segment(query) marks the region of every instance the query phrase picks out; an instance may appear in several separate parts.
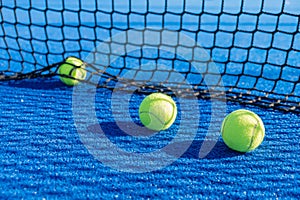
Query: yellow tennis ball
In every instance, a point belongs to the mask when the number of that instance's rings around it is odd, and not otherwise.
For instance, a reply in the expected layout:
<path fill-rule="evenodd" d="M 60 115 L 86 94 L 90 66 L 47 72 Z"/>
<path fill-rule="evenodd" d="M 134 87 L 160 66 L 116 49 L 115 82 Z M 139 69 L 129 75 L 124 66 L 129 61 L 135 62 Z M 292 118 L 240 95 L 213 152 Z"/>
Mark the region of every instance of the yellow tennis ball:
<path fill-rule="evenodd" d="M 150 95 L 144 98 L 144 99 L 140 105 L 139 110 L 139 116 L 141 121 L 143 125 L 152 130 L 157 131 L 168 129 L 174 122 L 176 118 L 177 114 L 177 109 L 176 104 L 172 98 L 167 95 L 160 93 L 154 93 Z"/>
<path fill-rule="evenodd" d="M 228 115 L 223 121 L 221 131 L 223 140 L 228 147 L 236 151 L 242 152 L 246 152 L 251 151 L 257 148 L 262 142 L 264 138 L 265 134 L 265 130 L 264 125 L 260 117 L 254 113 L 248 110 L 241 109 L 233 112 Z"/>
<path fill-rule="evenodd" d="M 78 84 L 80 80 L 84 80 L 86 76 L 86 74 L 85 65 L 83 61 L 78 58 L 74 57 L 68 57 L 62 65 L 60 65 L 59 70 L 59 74 L 65 76 L 60 76 L 60 80 L 64 83 L 69 86 L 73 86 Z"/>

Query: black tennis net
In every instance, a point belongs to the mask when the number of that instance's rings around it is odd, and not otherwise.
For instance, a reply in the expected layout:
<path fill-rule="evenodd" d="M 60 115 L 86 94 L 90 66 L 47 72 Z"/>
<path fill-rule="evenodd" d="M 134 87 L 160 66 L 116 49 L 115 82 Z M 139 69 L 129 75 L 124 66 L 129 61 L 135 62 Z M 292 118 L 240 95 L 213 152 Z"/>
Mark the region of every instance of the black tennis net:
<path fill-rule="evenodd" d="M 8 81 L 32 78 L 57 76 L 58 66 L 69 56 L 76 56 L 87 62 L 88 77 L 84 82 L 89 83 L 95 75 L 99 77 L 98 87 L 113 89 L 116 83 L 124 81 L 123 90 L 129 90 L 131 84 L 141 87 L 141 92 L 163 91 L 168 92 L 170 84 L 174 86 L 186 96 L 193 95 L 203 98 L 209 98 L 213 95 L 217 96 L 225 93 L 228 100 L 251 104 L 299 113 L 300 83 L 300 48 L 299 15 L 300 3 L 296 0 L 225 0 L 200 1 L 192 0 L 139 1 L 135 0 L 123 1 L 119 0 L 95 1 L 57 1 L 43 0 L 38 1 L 28 0 L 1 0 L 0 27 L 0 81 Z M 214 81 L 207 83 L 206 77 L 215 76 Z M 205 52 L 207 56 L 200 55 L 196 52 Z M 216 67 L 219 71 L 212 70 L 212 65 Z M 179 73 L 181 77 L 173 77 Z M 159 72 L 159 79 L 155 76 Z M 208 83 L 211 89 L 207 90 Z M 130 75 L 124 76 L 128 71 Z M 225 90 L 220 90 L 221 85 Z"/>

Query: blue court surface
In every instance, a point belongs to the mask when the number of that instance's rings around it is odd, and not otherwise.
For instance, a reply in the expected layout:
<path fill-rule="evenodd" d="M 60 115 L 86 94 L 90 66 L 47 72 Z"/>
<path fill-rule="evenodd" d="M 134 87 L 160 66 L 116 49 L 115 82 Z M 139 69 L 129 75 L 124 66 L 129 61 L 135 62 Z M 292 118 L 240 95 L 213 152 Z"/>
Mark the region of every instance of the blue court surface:
<path fill-rule="evenodd" d="M 47 78 L 38 78 L 4 82 L 0 82 L 0 199 L 182 199 L 300 199 L 300 133 L 300 115 L 294 111 L 286 112 L 276 109 L 230 101 L 219 101 L 215 99 L 175 98 L 178 108 L 178 115 L 174 124 L 167 130 L 155 133 L 143 129 L 138 116 L 139 106 L 146 94 L 112 91 L 105 88 L 98 88 L 82 83 L 75 87 L 68 87 L 61 82 L 58 76 Z M 191 36 L 196 33 L 198 24 L 194 14 L 201 10 L 206 11 L 202 16 L 205 22 L 200 28 L 208 31 L 200 31 L 198 41 L 212 58 L 220 71 L 224 71 L 223 85 L 235 84 L 235 78 L 241 74 L 265 77 L 255 87 L 273 91 L 277 94 L 287 94 L 299 101 L 299 44 L 295 43 L 300 39 L 293 30 L 299 30 L 299 17 L 294 17 L 300 8 L 299 2 L 285 1 L 286 6 L 284 11 L 279 9 L 282 1 L 274 3 L 267 1 L 263 10 L 258 1 L 243 1 L 244 10 L 239 11 L 234 2 L 220 6 L 220 1 L 215 0 L 199 7 L 195 6 L 198 2 L 185 0 L 184 5 L 178 1 L 170 2 L 168 6 L 158 3 L 153 5 L 147 1 L 147 6 L 142 3 L 130 4 L 115 1 L 82 3 L 54 3 L 55 1 L 28 2 L 24 0 L 18 2 L 16 16 L 10 11 L 14 4 L 9 0 L 0 1 L 2 9 L 0 35 L 0 58 L 4 61 L 0 65 L 0 71 L 6 70 L 27 72 L 57 62 L 68 56 L 72 55 L 87 59 L 95 40 L 107 39 L 108 33 L 119 33 L 128 28 L 127 7 L 131 6 L 130 25 L 137 29 L 146 26 L 160 28 L 161 24 L 171 30 L 181 30 Z M 258 114 L 264 122 L 266 131 L 264 141 L 256 150 L 246 153 L 239 153 L 227 148 L 221 137 L 220 130 L 222 121 L 227 114 L 238 109 L 248 109 Z M 167 61 L 172 58 L 178 72 L 187 72 L 169 53 L 158 55 L 152 49 L 142 55 L 145 66 L 149 60 L 159 60 L 160 55 Z M 92 14 L 96 3 L 100 12 L 96 12 L 99 19 L 96 32 L 90 32 L 95 23 Z M 76 15 L 78 6 L 82 9 L 80 32 L 72 32 L 73 28 L 78 27 Z M 251 88 L 251 78 L 239 79 L 239 83 L 247 89 Z M 116 72 L 121 61 L 117 59 L 112 65 L 111 74 Z M 197 83 L 199 76 L 187 76 L 188 81 Z M 126 61 L 126 66 L 134 67 L 137 63 L 132 60 Z M 23 21 L 16 25 L 13 18 L 20 15 Z M 62 23 L 59 13 L 64 6 L 67 8 L 61 16 L 65 16 Z M 280 12 L 285 12 L 278 21 L 272 19 Z M 237 33 L 233 42 L 229 36 L 231 32 Z M 185 10 L 185 16 L 179 20 L 178 16 L 182 14 L 182 6 Z M 165 67 L 172 67 L 169 62 L 162 61 Z M 29 6 L 35 7 L 29 14 L 26 10 Z M 258 12 L 262 12 L 258 21 L 254 19 Z M 236 30 L 236 16 L 239 16 L 239 26 Z M 148 79 L 145 71 L 138 76 Z M 225 53 L 227 47 L 232 50 L 230 55 Z M 165 14 L 164 22 L 159 17 L 161 13 Z M 145 12 L 148 12 L 146 25 L 144 21 Z M 29 32 L 28 23 L 34 23 Z M 295 86 L 291 95 L 290 84 Z M 42 14 L 48 5 L 47 15 Z M 143 137 L 133 135 L 143 132 Z M 30 14 L 32 22 L 26 21 Z M 164 13 L 166 6 L 171 10 Z M 269 84 L 278 81 L 274 87 Z M 45 30 L 45 22 L 50 24 Z M 220 9 L 226 14 L 220 15 Z M 133 52 L 130 58 L 136 58 Z M 63 29 L 63 23 L 68 25 Z M 13 42 L 17 37 L 18 43 Z M 256 25 L 257 31 L 253 31 Z"/>
<path fill-rule="evenodd" d="M 265 123 L 266 131 L 265 139 L 260 147 L 251 153 L 241 154 L 228 149 L 220 138 L 211 152 L 204 158 L 200 159 L 198 154 L 209 124 L 209 109 L 205 106 L 205 102 L 201 102 L 201 119 L 196 137 L 186 152 L 177 161 L 162 169 L 147 173 L 138 173 L 122 172 L 109 168 L 93 157 L 82 143 L 75 127 L 72 112 L 72 89 L 66 87 L 57 80 L 52 81 L 50 85 L 41 80 L 34 80 L 18 85 L 1 85 L 0 90 L 2 95 L 1 108 L 1 166 L 1 197 L 6 198 L 14 197 L 37 198 L 48 198 L 57 197 L 82 199 L 87 197 L 94 198 L 206 198 L 296 198 L 299 194 L 299 127 L 300 119 L 299 115 L 287 113 L 230 103 L 226 104 L 228 112 L 241 108 L 249 109 L 259 114 Z M 169 129 L 158 143 L 159 137 L 152 140 L 139 143 L 131 137 L 126 135 L 119 129 L 111 115 L 107 91 L 100 91 L 97 99 L 100 106 L 98 114 L 103 131 L 117 144 L 123 148 L 143 152 L 147 144 L 152 150 L 168 143 L 175 127 Z M 127 123 L 129 119 L 124 119 L 121 123 Z M 91 127 L 91 131 L 98 132 Z"/>

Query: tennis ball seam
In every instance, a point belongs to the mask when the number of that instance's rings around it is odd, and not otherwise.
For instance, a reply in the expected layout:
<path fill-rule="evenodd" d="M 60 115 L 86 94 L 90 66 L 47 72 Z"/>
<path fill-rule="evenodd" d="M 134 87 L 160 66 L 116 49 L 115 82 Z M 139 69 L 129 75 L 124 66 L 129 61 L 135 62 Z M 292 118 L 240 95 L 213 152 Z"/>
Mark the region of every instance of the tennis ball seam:
<path fill-rule="evenodd" d="M 172 103 L 172 105 L 173 109 L 172 107 L 173 110 L 171 118 L 164 124 L 169 124 L 171 120 L 173 120 L 175 112 L 177 116 L 176 108 Z"/>
<path fill-rule="evenodd" d="M 176 108 L 176 104 L 175 104 L 171 101 L 169 99 L 159 98 L 154 101 L 165 101 L 172 105 L 173 110 L 172 115 L 168 121 L 164 122 L 163 122 L 156 116 L 152 113 L 151 114 L 155 116 L 163 125 L 163 129 L 166 125 L 167 124 L 169 124 L 170 120 L 171 122 L 173 118 L 175 113 L 175 111 L 177 116 Z M 150 113 L 149 111 L 148 113 Z"/>
<path fill-rule="evenodd" d="M 154 93 L 144 98 L 144 99 L 141 104 L 139 109 L 139 113 L 140 117 L 148 115 L 149 118 L 154 117 L 152 119 L 158 124 L 156 125 L 161 127 L 157 128 L 153 127 L 153 129 L 149 126 L 152 126 L 151 121 L 149 122 L 148 120 L 148 125 L 144 123 L 142 119 L 141 119 L 143 124 L 150 129 L 159 131 L 160 130 L 164 130 L 168 128 L 172 125 L 176 117 L 177 113 L 177 108 L 176 104 L 173 99 L 169 96 L 165 94 L 161 93 Z M 169 106 L 167 110 L 173 110 L 169 112 L 168 117 L 164 116 L 165 117 L 161 116 L 163 114 L 161 113 L 155 113 L 158 112 L 162 112 L 158 110 L 160 110 L 165 108 L 165 106 Z M 152 111 L 148 110 L 152 107 L 154 108 L 157 106 L 161 106 L 160 102 L 164 102 L 163 107 L 157 107 L 156 110 Z"/>
<path fill-rule="evenodd" d="M 157 117 L 154 113 L 147 111 L 149 112 L 145 111 L 142 111 L 144 112 L 140 112 L 140 114 L 149 114 L 155 117 L 163 126 L 164 127 L 166 123 L 165 123 L 160 119 L 159 119 L 158 115 Z"/>
<path fill-rule="evenodd" d="M 83 69 L 85 68 L 81 68 L 79 65 L 79 67 L 77 66 L 73 66 L 73 65 L 69 63 L 65 63 L 72 66 L 73 68 L 69 70 L 69 73 L 67 74 L 61 74 L 61 77 L 65 79 L 70 79 L 78 81 L 83 81 L 81 80 L 85 78 L 85 76 L 81 77 L 73 77 L 73 72 L 77 73 L 76 70 L 81 69 L 85 70 Z"/>
<path fill-rule="evenodd" d="M 254 138 L 255 132 L 258 126 L 258 121 L 255 119 L 257 123 L 255 124 L 253 129 L 250 142 L 248 148 L 247 147 L 246 151 L 249 151 L 251 148 L 254 141 Z"/>
<path fill-rule="evenodd" d="M 75 85 L 78 83 L 75 81 L 80 81 L 84 79 L 85 79 L 86 75 L 84 71 L 83 73 L 82 70 L 85 70 L 85 64 L 83 61 L 76 57 L 70 56 L 65 61 L 59 68 L 59 74 L 61 75 L 60 79 L 65 83 L 68 85 Z M 67 73 L 62 72 L 62 67 L 64 66 L 68 66 L 69 70 L 68 69 Z M 69 79 L 72 81 L 74 81 L 74 83 L 70 84 L 65 81 L 69 81 Z"/>
<path fill-rule="evenodd" d="M 140 112 L 140 114 L 150 114 L 156 118 L 157 120 L 161 122 L 161 124 L 165 124 L 164 123 L 161 119 L 159 119 L 158 115 L 157 117 L 154 113 L 147 111 L 149 112 L 145 111 L 141 111 L 143 112 Z"/>
<path fill-rule="evenodd" d="M 163 100 L 171 104 L 172 106 L 172 111 L 173 109 L 172 115 L 169 120 L 165 122 L 164 127 L 166 124 L 170 124 L 169 123 L 174 117 L 175 112 L 177 116 L 177 111 L 176 104 L 175 104 L 172 102 L 168 100 L 164 100 L 166 99 Z"/>
<path fill-rule="evenodd" d="M 72 79 L 75 80 L 76 80 L 72 75 L 73 72 L 75 71 L 76 74 L 76 71 L 74 70 L 78 69 L 77 68 L 73 66 L 74 67 L 70 70 L 68 75 L 71 77 L 67 77 Z"/>
<path fill-rule="evenodd" d="M 235 112 L 241 112 L 245 111 L 249 113 L 249 115 L 257 122 L 254 125 L 254 127 L 251 135 L 250 142 L 247 149 L 244 151 L 240 151 L 243 152 L 247 152 L 252 149 L 252 146 L 255 140 L 255 136 L 256 134 L 260 134 L 261 135 L 262 133 L 260 131 L 256 133 L 257 130 L 260 126 L 260 122 L 261 122 L 260 118 L 256 118 L 260 116 L 258 116 L 254 113 L 248 110 L 243 109 L 237 110 L 231 113 L 229 114 L 231 114 Z M 227 124 L 229 119 L 231 119 L 233 115 L 227 115 L 224 120 L 223 124 L 222 124 L 221 128 L 222 138 L 224 135 L 224 129 Z M 226 143 L 225 140 L 224 142 Z M 263 134 L 264 135 L 264 132 Z"/>

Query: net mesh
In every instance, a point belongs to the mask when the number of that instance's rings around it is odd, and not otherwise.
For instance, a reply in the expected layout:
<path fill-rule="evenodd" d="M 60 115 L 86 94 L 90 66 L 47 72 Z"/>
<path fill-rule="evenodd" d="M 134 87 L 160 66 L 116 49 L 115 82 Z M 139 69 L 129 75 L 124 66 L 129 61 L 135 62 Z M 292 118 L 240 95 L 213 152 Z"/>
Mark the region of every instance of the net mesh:
<path fill-rule="evenodd" d="M 139 86 L 142 92 L 157 91 L 168 92 L 170 84 L 174 86 L 185 95 L 195 95 L 201 98 L 209 98 L 213 95 L 221 95 L 225 93 L 228 100 L 285 110 L 299 113 L 300 101 L 300 68 L 299 64 L 300 50 L 299 16 L 300 2 L 296 0 L 224 0 L 200 1 L 192 0 L 140 1 L 136 0 L 124 1 L 119 0 L 93 1 L 58 1 L 42 0 L 38 1 L 22 0 L 1 0 L 0 27 L 0 81 L 53 76 L 57 75 L 59 65 L 69 56 L 89 59 L 87 66 L 88 76 L 85 82 L 90 82 L 94 76 L 100 76 L 96 86 L 113 89 L 116 83 L 124 81 L 123 90 L 129 90 L 131 84 Z M 196 43 L 186 44 L 177 36 L 172 40 L 169 35 L 164 36 L 167 30 L 185 34 Z M 217 67 L 220 75 L 212 83 L 213 90 L 208 91 L 206 86 L 205 77 L 214 76 L 215 72 L 211 71 L 212 63 Z M 196 52 L 199 47 L 203 48 L 210 58 L 197 56 Z M 114 53 L 114 49 L 132 47 L 133 51 L 122 53 Z M 111 40 L 114 36 L 125 32 L 125 39 Z M 185 52 L 189 56 L 184 58 L 175 52 Z M 218 89 L 221 81 L 224 87 L 224 91 Z M 183 77 L 173 78 L 179 72 Z M 130 70 L 130 76 L 123 76 Z M 158 72 L 161 79 L 155 79 Z M 188 80 L 188 86 L 183 80 Z M 140 42 L 135 38 L 142 38 Z"/>

